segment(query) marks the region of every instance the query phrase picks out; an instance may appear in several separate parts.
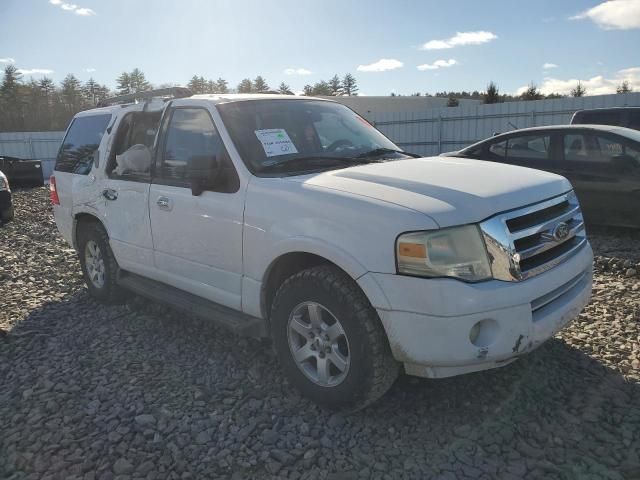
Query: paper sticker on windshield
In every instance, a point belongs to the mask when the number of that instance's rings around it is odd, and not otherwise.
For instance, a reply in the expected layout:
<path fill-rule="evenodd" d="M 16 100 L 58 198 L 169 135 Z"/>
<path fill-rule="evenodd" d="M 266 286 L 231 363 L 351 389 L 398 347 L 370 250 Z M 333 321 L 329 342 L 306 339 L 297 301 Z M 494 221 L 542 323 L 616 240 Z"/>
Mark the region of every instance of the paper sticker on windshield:
<path fill-rule="evenodd" d="M 259 141 L 261 142 L 267 157 L 270 157 L 289 154 L 298 153 L 297 149 L 284 129 L 264 129 L 262 130 L 255 130 L 255 133 Z"/>

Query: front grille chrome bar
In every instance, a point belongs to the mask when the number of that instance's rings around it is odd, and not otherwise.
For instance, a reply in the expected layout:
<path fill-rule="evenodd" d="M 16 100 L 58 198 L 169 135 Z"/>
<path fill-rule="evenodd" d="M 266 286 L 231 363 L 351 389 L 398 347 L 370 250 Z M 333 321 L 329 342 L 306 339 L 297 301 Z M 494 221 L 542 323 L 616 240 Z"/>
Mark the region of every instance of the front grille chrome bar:
<path fill-rule="evenodd" d="M 542 273 L 558 265 L 572 256 L 587 244 L 583 218 L 575 193 L 572 191 L 567 193 L 533 205 L 502 213 L 488 219 L 480 224 L 489 256 L 494 278 L 506 281 L 522 281 Z"/>

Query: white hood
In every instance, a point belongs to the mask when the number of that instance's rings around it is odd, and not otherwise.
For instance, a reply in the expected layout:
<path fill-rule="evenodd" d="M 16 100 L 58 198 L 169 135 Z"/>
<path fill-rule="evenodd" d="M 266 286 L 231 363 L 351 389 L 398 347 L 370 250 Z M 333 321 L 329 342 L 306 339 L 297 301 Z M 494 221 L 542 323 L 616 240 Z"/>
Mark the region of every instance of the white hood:
<path fill-rule="evenodd" d="M 451 157 L 430 157 L 424 158 L 399 160 L 358 166 L 316 174 L 288 178 L 288 180 L 302 182 L 309 185 L 338 190 L 393 203 L 428 215 L 441 227 L 453 226 L 481 221 L 497 213 L 538 202 L 571 190 L 569 181 L 558 175 L 538 170 L 484 161 Z"/>

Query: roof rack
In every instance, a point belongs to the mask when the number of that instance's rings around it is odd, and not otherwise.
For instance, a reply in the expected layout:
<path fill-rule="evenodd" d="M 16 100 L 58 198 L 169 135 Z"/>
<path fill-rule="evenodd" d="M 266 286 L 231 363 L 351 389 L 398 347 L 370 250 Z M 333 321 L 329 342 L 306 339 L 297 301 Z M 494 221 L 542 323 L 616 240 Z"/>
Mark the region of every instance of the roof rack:
<path fill-rule="evenodd" d="M 193 93 L 188 88 L 182 87 L 172 87 L 168 88 L 158 89 L 112 97 L 102 100 L 97 105 L 97 107 L 103 107 L 112 105 L 132 103 L 138 100 L 149 100 L 153 98 L 163 97 L 182 98 L 193 96 Z"/>

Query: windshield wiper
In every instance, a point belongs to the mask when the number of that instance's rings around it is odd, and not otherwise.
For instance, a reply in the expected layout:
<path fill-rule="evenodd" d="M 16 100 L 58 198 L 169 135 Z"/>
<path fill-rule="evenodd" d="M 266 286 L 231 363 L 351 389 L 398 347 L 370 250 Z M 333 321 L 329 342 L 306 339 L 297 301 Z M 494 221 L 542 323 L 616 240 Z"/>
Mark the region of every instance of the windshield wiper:
<path fill-rule="evenodd" d="M 338 165 L 343 164 L 356 165 L 354 164 L 373 163 L 378 162 L 378 160 L 369 159 L 362 157 L 343 157 L 321 156 L 304 156 L 302 157 L 296 157 L 265 165 L 260 168 L 261 172 L 276 170 L 302 163 L 309 163 L 315 166 L 316 162 L 326 163 L 325 162 L 337 164 Z"/>
<path fill-rule="evenodd" d="M 421 156 L 419 155 L 400 150 L 382 147 L 380 147 L 360 154 L 355 157 L 360 159 L 380 156 L 385 154 L 394 153 L 405 155 L 415 158 L 420 158 Z"/>

